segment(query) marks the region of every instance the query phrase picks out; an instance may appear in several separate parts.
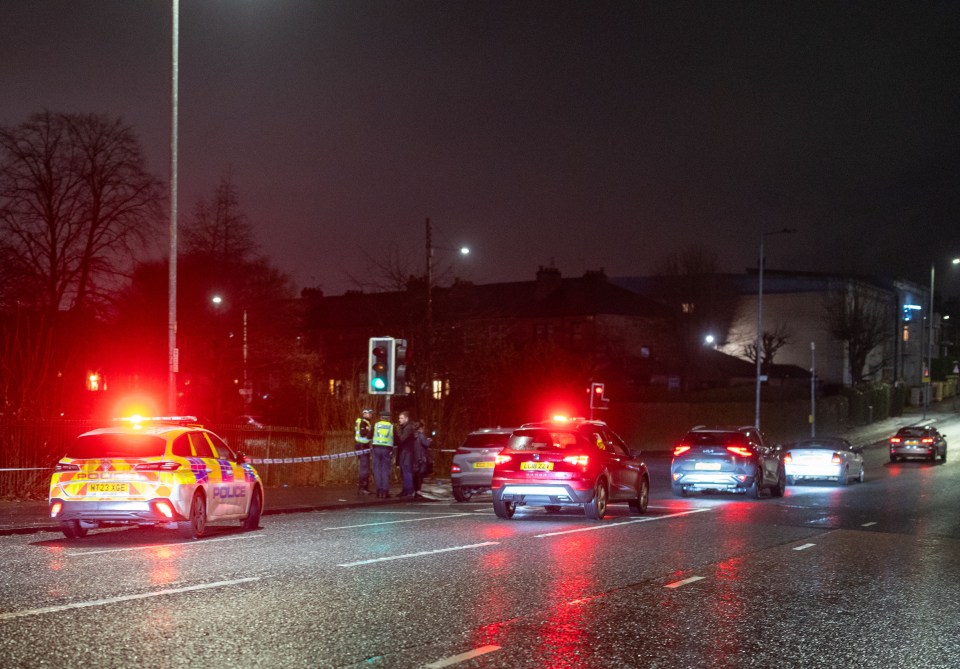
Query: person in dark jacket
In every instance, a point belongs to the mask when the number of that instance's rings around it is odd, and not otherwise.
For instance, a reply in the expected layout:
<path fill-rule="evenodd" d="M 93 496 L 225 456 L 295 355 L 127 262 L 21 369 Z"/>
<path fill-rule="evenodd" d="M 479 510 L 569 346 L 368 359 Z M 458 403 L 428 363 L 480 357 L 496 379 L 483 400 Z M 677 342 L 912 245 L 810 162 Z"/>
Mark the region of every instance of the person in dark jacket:
<path fill-rule="evenodd" d="M 415 452 L 413 482 L 415 493 L 419 494 L 422 486 L 423 480 L 432 473 L 433 469 L 432 438 L 427 432 L 424 424 L 421 422 L 417 424 L 415 447 Z"/>
<path fill-rule="evenodd" d="M 400 469 L 402 485 L 401 497 L 413 497 L 415 493 L 413 477 L 414 473 L 416 438 L 416 431 L 415 424 L 410 421 L 409 411 L 401 411 L 398 417 L 398 423 L 394 432 L 397 451 L 397 461 Z"/>
<path fill-rule="evenodd" d="M 373 425 L 372 420 L 373 410 L 365 407 L 355 422 L 355 449 L 358 453 L 358 495 L 370 495 L 369 486 L 371 455 L 369 451 L 373 435 Z"/>

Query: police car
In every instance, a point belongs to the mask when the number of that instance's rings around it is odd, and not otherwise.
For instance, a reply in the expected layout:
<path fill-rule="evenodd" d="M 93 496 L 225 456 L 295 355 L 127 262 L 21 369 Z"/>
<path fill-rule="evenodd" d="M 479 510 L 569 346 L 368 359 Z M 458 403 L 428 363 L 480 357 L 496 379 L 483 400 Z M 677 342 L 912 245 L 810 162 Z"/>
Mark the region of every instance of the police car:
<path fill-rule="evenodd" d="M 65 536 L 70 539 L 84 537 L 90 528 L 114 525 L 175 526 L 185 538 L 198 539 L 206 533 L 208 523 L 219 521 L 239 521 L 243 529 L 252 530 L 258 527 L 263 508 L 264 494 L 262 482 L 254 467 L 215 434 L 196 423 L 196 417 L 132 418 L 119 420 L 115 426 L 97 429 L 79 435 L 56 466 L 51 481 L 49 497 L 50 516 L 58 521 Z"/>

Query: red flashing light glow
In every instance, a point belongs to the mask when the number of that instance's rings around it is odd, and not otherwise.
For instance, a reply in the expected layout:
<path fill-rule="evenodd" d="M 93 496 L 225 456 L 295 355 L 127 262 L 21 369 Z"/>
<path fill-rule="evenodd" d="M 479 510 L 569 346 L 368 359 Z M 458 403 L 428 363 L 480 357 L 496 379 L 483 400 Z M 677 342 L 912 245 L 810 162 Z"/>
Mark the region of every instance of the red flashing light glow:
<path fill-rule="evenodd" d="M 672 455 L 676 456 L 680 455 L 691 449 L 690 445 L 680 444 L 675 447 Z"/>
<path fill-rule="evenodd" d="M 743 457 L 750 457 L 753 455 L 752 451 L 748 448 L 741 446 L 727 446 L 727 450 L 736 455 Z"/>
<path fill-rule="evenodd" d="M 552 417 L 553 422 L 558 422 L 562 423 L 568 421 L 568 417 L 566 415 L 558 414 Z"/>

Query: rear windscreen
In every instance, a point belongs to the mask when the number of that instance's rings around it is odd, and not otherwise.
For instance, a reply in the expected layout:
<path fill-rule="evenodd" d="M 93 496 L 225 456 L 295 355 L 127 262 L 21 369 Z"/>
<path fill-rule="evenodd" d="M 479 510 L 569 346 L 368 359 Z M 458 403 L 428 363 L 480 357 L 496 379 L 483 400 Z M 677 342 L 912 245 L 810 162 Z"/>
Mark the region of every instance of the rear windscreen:
<path fill-rule="evenodd" d="M 579 441 L 576 433 L 556 431 L 527 429 L 514 432 L 508 443 L 508 448 L 515 450 L 549 450 L 582 447 L 585 443 Z"/>
<path fill-rule="evenodd" d="M 898 436 L 905 437 L 922 437 L 926 436 L 926 430 L 922 428 L 903 428 L 898 432 Z"/>
<path fill-rule="evenodd" d="M 151 435 L 139 434 L 97 434 L 78 437 L 68 450 L 66 457 L 74 459 L 109 458 L 131 458 L 160 457 L 164 455 L 166 442 L 163 438 Z"/>
<path fill-rule="evenodd" d="M 469 434 L 462 445 L 465 448 L 480 448 L 493 447 L 502 448 L 507 442 L 510 435 L 507 433 L 502 433 L 498 434 L 493 433 L 489 434 Z"/>

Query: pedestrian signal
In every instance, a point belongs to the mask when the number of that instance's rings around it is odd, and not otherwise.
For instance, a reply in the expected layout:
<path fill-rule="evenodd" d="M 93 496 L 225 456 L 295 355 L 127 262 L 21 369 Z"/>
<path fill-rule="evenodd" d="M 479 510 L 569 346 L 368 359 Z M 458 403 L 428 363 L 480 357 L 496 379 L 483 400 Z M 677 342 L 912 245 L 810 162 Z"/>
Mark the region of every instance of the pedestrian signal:
<path fill-rule="evenodd" d="M 389 395 L 394 393 L 394 376 L 395 340 L 391 337 L 374 337 L 369 339 L 368 358 L 368 393 L 372 395 Z"/>

